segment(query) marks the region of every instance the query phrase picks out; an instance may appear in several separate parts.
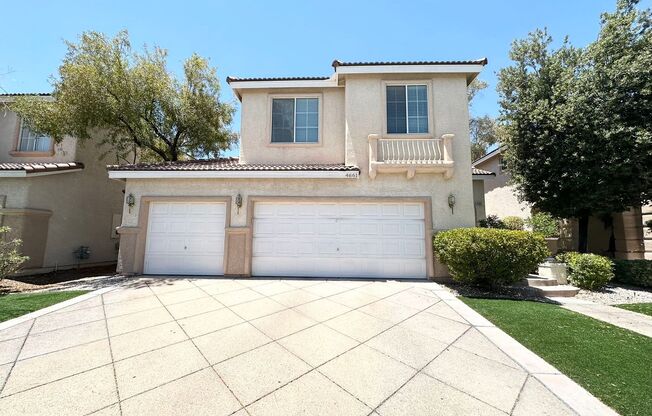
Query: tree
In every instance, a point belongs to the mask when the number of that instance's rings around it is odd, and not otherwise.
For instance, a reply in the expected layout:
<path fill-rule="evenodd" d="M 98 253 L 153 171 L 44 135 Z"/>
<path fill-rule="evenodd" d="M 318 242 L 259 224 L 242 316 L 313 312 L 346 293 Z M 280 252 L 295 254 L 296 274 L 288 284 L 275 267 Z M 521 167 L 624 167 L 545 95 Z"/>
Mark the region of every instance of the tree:
<path fill-rule="evenodd" d="M 494 118 L 487 115 L 477 117 L 471 117 L 469 125 L 470 129 L 471 146 L 472 160 L 476 160 L 485 155 L 490 147 L 498 142 L 498 127 Z"/>
<path fill-rule="evenodd" d="M 514 41 L 509 55 L 514 64 L 500 71 L 498 89 L 500 96 L 501 120 L 505 127 L 504 141 L 507 146 L 505 154 L 513 181 L 522 197 L 537 209 L 562 218 L 579 218 L 579 252 L 587 251 L 588 221 L 590 215 L 623 211 L 629 207 L 642 205 L 652 198 L 652 23 L 649 10 L 640 11 L 635 8 L 637 0 L 619 0 L 615 12 L 602 14 L 601 29 L 597 40 L 584 49 L 573 48 L 566 38 L 558 49 L 551 49 L 552 39 L 545 30 L 536 30 L 527 39 Z"/>
<path fill-rule="evenodd" d="M 476 160 L 485 155 L 490 147 L 498 142 L 497 132 L 498 128 L 494 119 L 488 115 L 482 116 L 472 116 L 469 121 L 472 160 Z M 477 94 L 488 86 L 487 82 L 475 78 L 469 85 L 467 89 L 467 96 L 470 106 Z"/>
<path fill-rule="evenodd" d="M 83 141 L 95 138 L 102 144 L 107 144 L 122 157 L 137 149 L 140 160 L 155 160 L 172 161 L 185 158 L 204 157 L 216 157 L 233 143 L 237 136 L 228 129 L 236 109 L 231 103 L 220 102 L 220 86 L 215 69 L 210 67 L 207 60 L 195 54 L 186 60 L 183 66 L 183 79 L 179 80 L 167 70 L 167 52 L 161 48 L 146 49 L 141 53 L 133 51 L 126 31 L 120 31 L 113 40 L 98 32 L 84 32 L 77 43 L 67 42 L 68 51 L 59 70 L 59 77 L 53 80 L 53 100 L 22 98 L 16 101 L 12 108 L 36 130 L 52 136 L 55 141 L 61 141 L 67 134 Z M 93 134 L 99 131 L 107 132 L 101 135 Z"/>
<path fill-rule="evenodd" d="M 19 249 L 22 243 L 20 239 L 9 239 L 6 235 L 10 232 L 10 228 L 5 226 L 6 227 L 0 227 L 0 280 L 18 271 L 23 263 L 30 258 L 20 254 Z"/>

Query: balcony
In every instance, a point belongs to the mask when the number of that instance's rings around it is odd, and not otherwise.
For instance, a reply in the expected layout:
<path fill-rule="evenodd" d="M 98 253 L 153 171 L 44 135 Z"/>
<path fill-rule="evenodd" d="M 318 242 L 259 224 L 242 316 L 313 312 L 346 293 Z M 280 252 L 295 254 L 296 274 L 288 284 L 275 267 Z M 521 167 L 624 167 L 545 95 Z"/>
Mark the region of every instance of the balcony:
<path fill-rule="evenodd" d="M 406 173 L 409 180 L 417 173 L 442 173 L 446 179 L 452 178 L 454 163 L 452 156 L 452 144 L 453 134 L 445 134 L 438 138 L 432 139 L 428 138 L 392 139 L 382 138 L 377 134 L 370 134 L 368 138 L 369 146 L 369 175 L 373 180 L 378 173 Z"/>

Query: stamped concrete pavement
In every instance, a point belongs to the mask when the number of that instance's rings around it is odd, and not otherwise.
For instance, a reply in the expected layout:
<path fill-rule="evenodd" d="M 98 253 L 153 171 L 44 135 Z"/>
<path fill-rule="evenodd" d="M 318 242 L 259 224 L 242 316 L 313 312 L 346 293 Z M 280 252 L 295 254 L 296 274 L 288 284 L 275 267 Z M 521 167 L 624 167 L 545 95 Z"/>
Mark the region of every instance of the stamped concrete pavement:
<path fill-rule="evenodd" d="M 537 415 L 615 414 L 610 409 L 462 303 L 437 283 L 353 280 L 142 278 L 122 282 L 118 288 L 90 295 L 61 307 L 28 316 L 0 326 L 0 414 L 89 415 L 191 414 L 196 415 L 430 415 L 434 414 Z"/>

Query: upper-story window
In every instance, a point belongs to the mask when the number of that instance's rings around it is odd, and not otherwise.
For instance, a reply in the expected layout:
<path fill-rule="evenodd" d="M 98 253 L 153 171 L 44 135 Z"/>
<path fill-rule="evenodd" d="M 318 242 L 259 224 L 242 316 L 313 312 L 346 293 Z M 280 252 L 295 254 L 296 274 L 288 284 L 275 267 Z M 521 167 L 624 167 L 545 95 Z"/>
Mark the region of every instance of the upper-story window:
<path fill-rule="evenodd" d="M 22 152 L 49 152 L 52 147 L 52 138 L 46 135 L 34 132 L 28 125 L 28 124 L 21 121 L 21 125 L 18 140 L 17 151 Z"/>
<path fill-rule="evenodd" d="M 387 85 L 386 90 L 387 118 L 387 134 L 419 134 L 428 133 L 428 94 L 426 85 Z"/>
<path fill-rule="evenodd" d="M 319 140 L 319 102 L 318 98 L 274 98 L 272 101 L 272 126 L 271 143 L 317 143 Z"/>

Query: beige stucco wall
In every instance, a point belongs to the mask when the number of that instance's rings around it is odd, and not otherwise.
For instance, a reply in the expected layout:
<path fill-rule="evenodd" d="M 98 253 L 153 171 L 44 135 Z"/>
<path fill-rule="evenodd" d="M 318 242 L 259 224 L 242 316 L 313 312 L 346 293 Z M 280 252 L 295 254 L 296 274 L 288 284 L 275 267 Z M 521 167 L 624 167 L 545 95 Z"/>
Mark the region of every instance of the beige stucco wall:
<path fill-rule="evenodd" d="M 432 198 L 433 228 L 437 230 L 475 225 L 474 212 L 468 122 L 468 110 L 465 75 L 439 75 L 424 79 L 423 75 L 406 75 L 397 76 L 365 75 L 347 76 L 345 88 L 323 88 L 323 146 L 309 148 L 288 146 L 281 148 L 268 147 L 270 96 L 292 92 L 287 90 L 247 90 L 242 92 L 242 110 L 241 155 L 244 163 L 344 163 L 359 166 L 361 173 L 359 179 L 300 179 L 296 180 L 284 179 L 194 179 L 190 180 L 172 179 L 144 180 L 128 179 L 126 192 L 136 195 L 137 206 L 123 216 L 123 226 L 136 226 L 138 222 L 139 197 L 160 195 L 234 196 L 240 193 L 245 198 L 250 195 L 273 196 L 427 196 Z M 383 89 L 385 80 L 425 81 L 430 86 L 431 96 L 430 112 L 435 125 L 429 127 L 433 138 L 448 133 L 454 134 L 452 150 L 456 167 L 451 179 L 444 179 L 443 175 L 418 173 L 414 179 L 407 179 L 406 174 L 379 173 L 375 180 L 368 176 L 368 134 L 383 134 L 385 108 Z M 244 226 L 246 222 L 246 206 L 238 213 L 232 211 L 231 226 Z M 452 214 L 447 202 L 450 192 L 455 195 L 457 204 Z M 314 93 L 319 91 L 302 89 L 301 93 Z"/>
<path fill-rule="evenodd" d="M 88 260 L 81 260 L 81 264 L 90 264 L 112 262 L 117 258 L 117 240 L 111 236 L 113 214 L 122 214 L 123 184 L 108 179 L 105 166 L 115 160 L 98 160 L 104 150 L 97 147 L 96 143 L 81 144 L 71 137 L 62 142 L 61 146 L 55 145 L 55 155 L 46 157 L 38 156 L 13 157 L 9 154 L 15 147 L 15 137 L 19 120 L 12 111 L 7 113 L 0 117 L 0 162 L 68 162 L 75 161 L 84 163 L 85 170 L 42 176 L 19 178 L 0 178 L 0 200 L 4 199 L 4 214 L 0 215 L 0 221 L 15 228 L 15 235 L 23 240 L 25 253 L 32 258 L 26 267 L 35 269 L 73 266 L 77 264 L 72 252 L 81 245 L 89 246 L 92 254 Z"/>
<path fill-rule="evenodd" d="M 15 156 L 14 152 L 17 148 L 18 138 L 20 126 L 20 119 L 14 112 L 3 109 L 0 113 L 0 162 L 31 162 L 36 160 L 28 154 L 23 154 L 23 156 Z M 60 143 L 53 144 L 53 154 L 46 156 L 39 156 L 37 161 L 46 162 L 64 162 L 76 160 L 76 140 L 72 138 L 66 138 Z"/>
<path fill-rule="evenodd" d="M 121 248 L 121 261 L 126 271 L 139 262 L 134 253 L 139 250 L 136 235 L 145 230 L 130 227 L 146 226 L 139 219 L 143 197 L 223 196 L 232 198 L 229 222 L 230 230 L 248 226 L 249 197 L 271 196 L 276 197 L 366 197 L 403 198 L 424 197 L 431 202 L 432 211 L 431 225 L 434 232 L 445 229 L 474 226 L 475 220 L 468 123 L 469 119 L 466 92 L 466 79 L 464 75 L 439 75 L 424 79 L 422 75 L 387 76 L 373 75 L 347 76 L 344 87 L 316 90 L 301 90 L 301 94 L 319 92 L 323 94 L 322 113 L 322 142 L 317 146 L 269 146 L 270 98 L 277 94 L 290 94 L 292 90 L 269 91 L 257 90 L 242 90 L 241 161 L 247 163 L 344 163 L 360 167 L 360 177 L 356 179 L 130 179 L 126 181 L 126 195 L 134 194 L 136 205 L 130 210 L 123 204 L 123 244 Z M 385 105 L 383 94 L 386 80 L 422 81 L 428 84 L 430 92 L 430 138 L 438 138 L 447 133 L 455 134 L 452 144 L 452 157 L 455 163 L 453 176 L 446 180 L 442 174 L 417 173 L 414 178 L 408 179 L 406 173 L 379 173 L 374 180 L 369 177 L 369 134 L 385 135 Z M 448 197 L 452 192 L 457 202 L 453 212 L 448 205 Z M 238 210 L 234 202 L 237 194 L 243 195 L 243 206 Z M 434 276 L 441 276 L 446 273 L 444 268 L 435 266 Z"/>
<path fill-rule="evenodd" d="M 240 153 L 240 158 L 243 163 L 322 163 L 333 164 L 344 163 L 344 88 L 325 88 L 320 90 L 310 89 L 248 90 L 242 94 Z M 291 144 L 271 143 L 271 101 L 273 97 L 284 98 L 282 97 L 313 96 L 320 98 L 320 142 L 316 144 Z"/>
<path fill-rule="evenodd" d="M 485 211 L 487 216 L 492 215 L 497 215 L 500 219 L 509 216 L 517 216 L 525 219 L 531 216 L 531 208 L 527 203 L 519 201 L 514 186 L 509 184 L 509 174 L 501 170 L 499 166 L 499 156 L 497 155 L 481 163 L 476 164 L 475 167 L 496 173 L 495 177 L 488 177 L 485 181 L 484 185 L 485 199 Z"/>
<path fill-rule="evenodd" d="M 74 264 L 77 262 L 72 253 L 81 245 L 88 246 L 91 251 L 90 258 L 80 263 L 99 263 L 115 261 L 117 257 L 117 239 L 111 237 L 113 214 L 122 214 L 123 184 L 108 179 L 105 166 L 106 162 L 97 160 L 98 154 L 93 145 L 89 144 L 77 148 L 78 160 L 85 164 L 85 170 L 78 172 L 32 178 L 26 178 L 31 183 L 27 206 L 32 208 L 47 209 L 52 211 L 49 228 L 44 263 L 44 267 L 50 267 Z"/>

